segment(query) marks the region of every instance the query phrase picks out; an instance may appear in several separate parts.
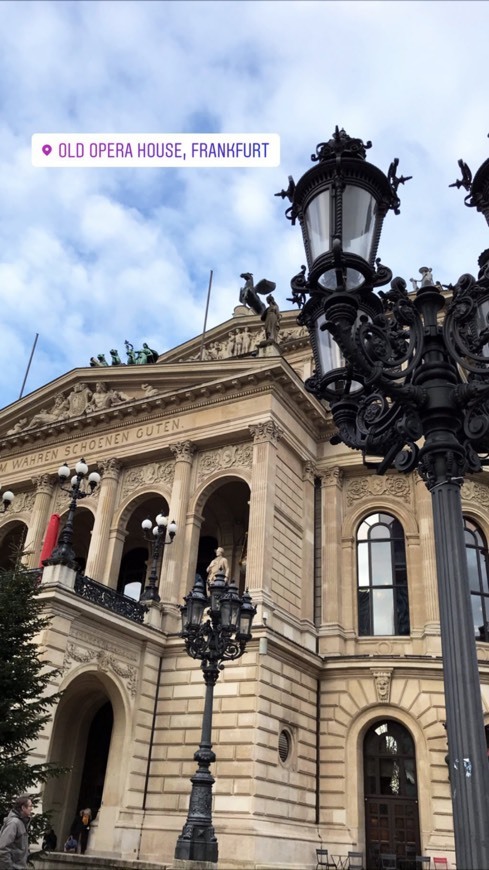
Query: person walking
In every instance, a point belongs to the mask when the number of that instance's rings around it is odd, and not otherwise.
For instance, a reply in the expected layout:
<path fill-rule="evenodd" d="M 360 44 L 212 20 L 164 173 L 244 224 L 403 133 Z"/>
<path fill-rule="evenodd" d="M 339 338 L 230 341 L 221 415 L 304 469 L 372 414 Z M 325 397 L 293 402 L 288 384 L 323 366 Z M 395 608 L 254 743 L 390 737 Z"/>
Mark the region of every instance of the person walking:
<path fill-rule="evenodd" d="M 14 802 L 12 809 L 5 818 L 0 834 L 0 870 L 26 870 L 29 852 L 28 833 L 33 807 L 31 796 L 23 793 Z"/>

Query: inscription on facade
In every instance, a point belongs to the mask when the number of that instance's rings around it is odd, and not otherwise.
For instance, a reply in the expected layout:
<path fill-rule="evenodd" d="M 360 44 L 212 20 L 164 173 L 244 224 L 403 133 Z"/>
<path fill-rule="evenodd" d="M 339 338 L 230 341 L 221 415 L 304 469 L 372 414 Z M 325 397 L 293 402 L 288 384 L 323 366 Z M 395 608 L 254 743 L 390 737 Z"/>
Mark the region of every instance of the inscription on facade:
<path fill-rule="evenodd" d="M 164 421 L 149 423 L 123 431 L 97 436 L 88 436 L 72 441 L 64 445 L 30 453 L 25 456 L 12 457 L 11 459 L 0 460 L 0 474 L 21 470 L 33 468 L 51 463 L 62 463 L 71 458 L 78 459 L 87 456 L 95 451 L 121 446 L 132 442 L 173 433 L 181 431 L 181 418 L 172 418 Z"/>

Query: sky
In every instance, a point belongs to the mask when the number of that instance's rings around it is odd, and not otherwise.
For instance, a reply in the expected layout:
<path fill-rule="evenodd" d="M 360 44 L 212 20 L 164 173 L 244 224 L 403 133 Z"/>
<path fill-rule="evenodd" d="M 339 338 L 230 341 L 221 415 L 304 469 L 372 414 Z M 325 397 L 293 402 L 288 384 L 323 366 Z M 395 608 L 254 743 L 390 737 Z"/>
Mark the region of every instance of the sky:
<path fill-rule="evenodd" d="M 281 309 L 290 308 L 290 279 L 305 261 L 300 230 L 283 217 L 287 203 L 273 195 L 308 170 L 317 144 L 330 138 L 336 126 L 372 144 L 367 158 L 386 172 L 394 157 L 399 158 L 399 173 L 414 178 L 400 189 L 401 215 L 387 214 L 378 252 L 384 263 L 408 282 L 422 266 L 432 267 L 435 280 L 452 284 L 463 272 L 477 274 L 477 257 L 489 244 L 489 229 L 481 215 L 463 205 L 464 191 L 448 187 L 460 174 L 457 162 L 462 157 L 474 172 L 489 155 L 489 96 L 487 64 L 488 2 L 448 0 L 200 0 L 3 0 L 0 4 L 0 284 L 3 364 L 0 368 L 0 408 L 18 399 L 35 339 L 39 335 L 24 391 L 24 396 L 74 368 L 88 365 L 90 357 L 117 348 L 124 361 L 126 338 L 137 348 L 146 342 L 160 353 L 202 333 L 210 270 L 213 274 L 207 328 L 228 319 L 239 301 L 242 271 L 276 282 L 275 297 Z M 279 133 L 281 144 L 281 166 L 254 168 L 35 168 L 31 160 L 32 133 L 200 133 Z"/>

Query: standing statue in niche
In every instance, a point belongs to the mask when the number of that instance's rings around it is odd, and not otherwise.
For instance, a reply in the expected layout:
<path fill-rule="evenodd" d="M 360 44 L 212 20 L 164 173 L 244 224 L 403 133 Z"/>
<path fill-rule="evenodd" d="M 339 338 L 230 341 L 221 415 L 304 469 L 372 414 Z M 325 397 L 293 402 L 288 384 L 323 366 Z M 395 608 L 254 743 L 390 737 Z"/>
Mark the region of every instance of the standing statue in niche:
<path fill-rule="evenodd" d="M 207 583 L 213 583 L 216 573 L 223 573 L 227 578 L 229 575 L 229 567 L 228 562 L 224 555 L 224 550 L 222 547 L 218 547 L 215 551 L 216 555 L 207 568 Z"/>
<path fill-rule="evenodd" d="M 272 295 L 270 294 L 266 299 L 268 306 L 261 318 L 264 320 L 265 335 L 267 340 L 277 342 L 280 325 L 280 315 L 279 308 Z"/>

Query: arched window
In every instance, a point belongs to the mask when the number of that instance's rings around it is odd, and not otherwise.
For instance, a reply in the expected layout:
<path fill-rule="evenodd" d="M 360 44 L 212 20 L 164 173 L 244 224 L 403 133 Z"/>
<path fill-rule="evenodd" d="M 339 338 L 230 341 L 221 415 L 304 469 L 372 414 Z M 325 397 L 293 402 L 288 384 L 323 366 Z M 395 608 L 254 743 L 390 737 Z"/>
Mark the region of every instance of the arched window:
<path fill-rule="evenodd" d="M 489 641 L 489 594 L 488 571 L 488 556 L 487 543 L 481 530 L 473 521 L 465 517 L 464 522 L 466 550 L 467 556 L 473 620 L 476 640 Z"/>
<path fill-rule="evenodd" d="M 410 631 L 407 579 L 404 534 L 401 524 L 395 517 L 385 513 L 376 513 L 365 518 L 358 529 L 357 538 L 358 601 L 359 627 L 359 636 L 381 635 L 409 635 Z"/>

